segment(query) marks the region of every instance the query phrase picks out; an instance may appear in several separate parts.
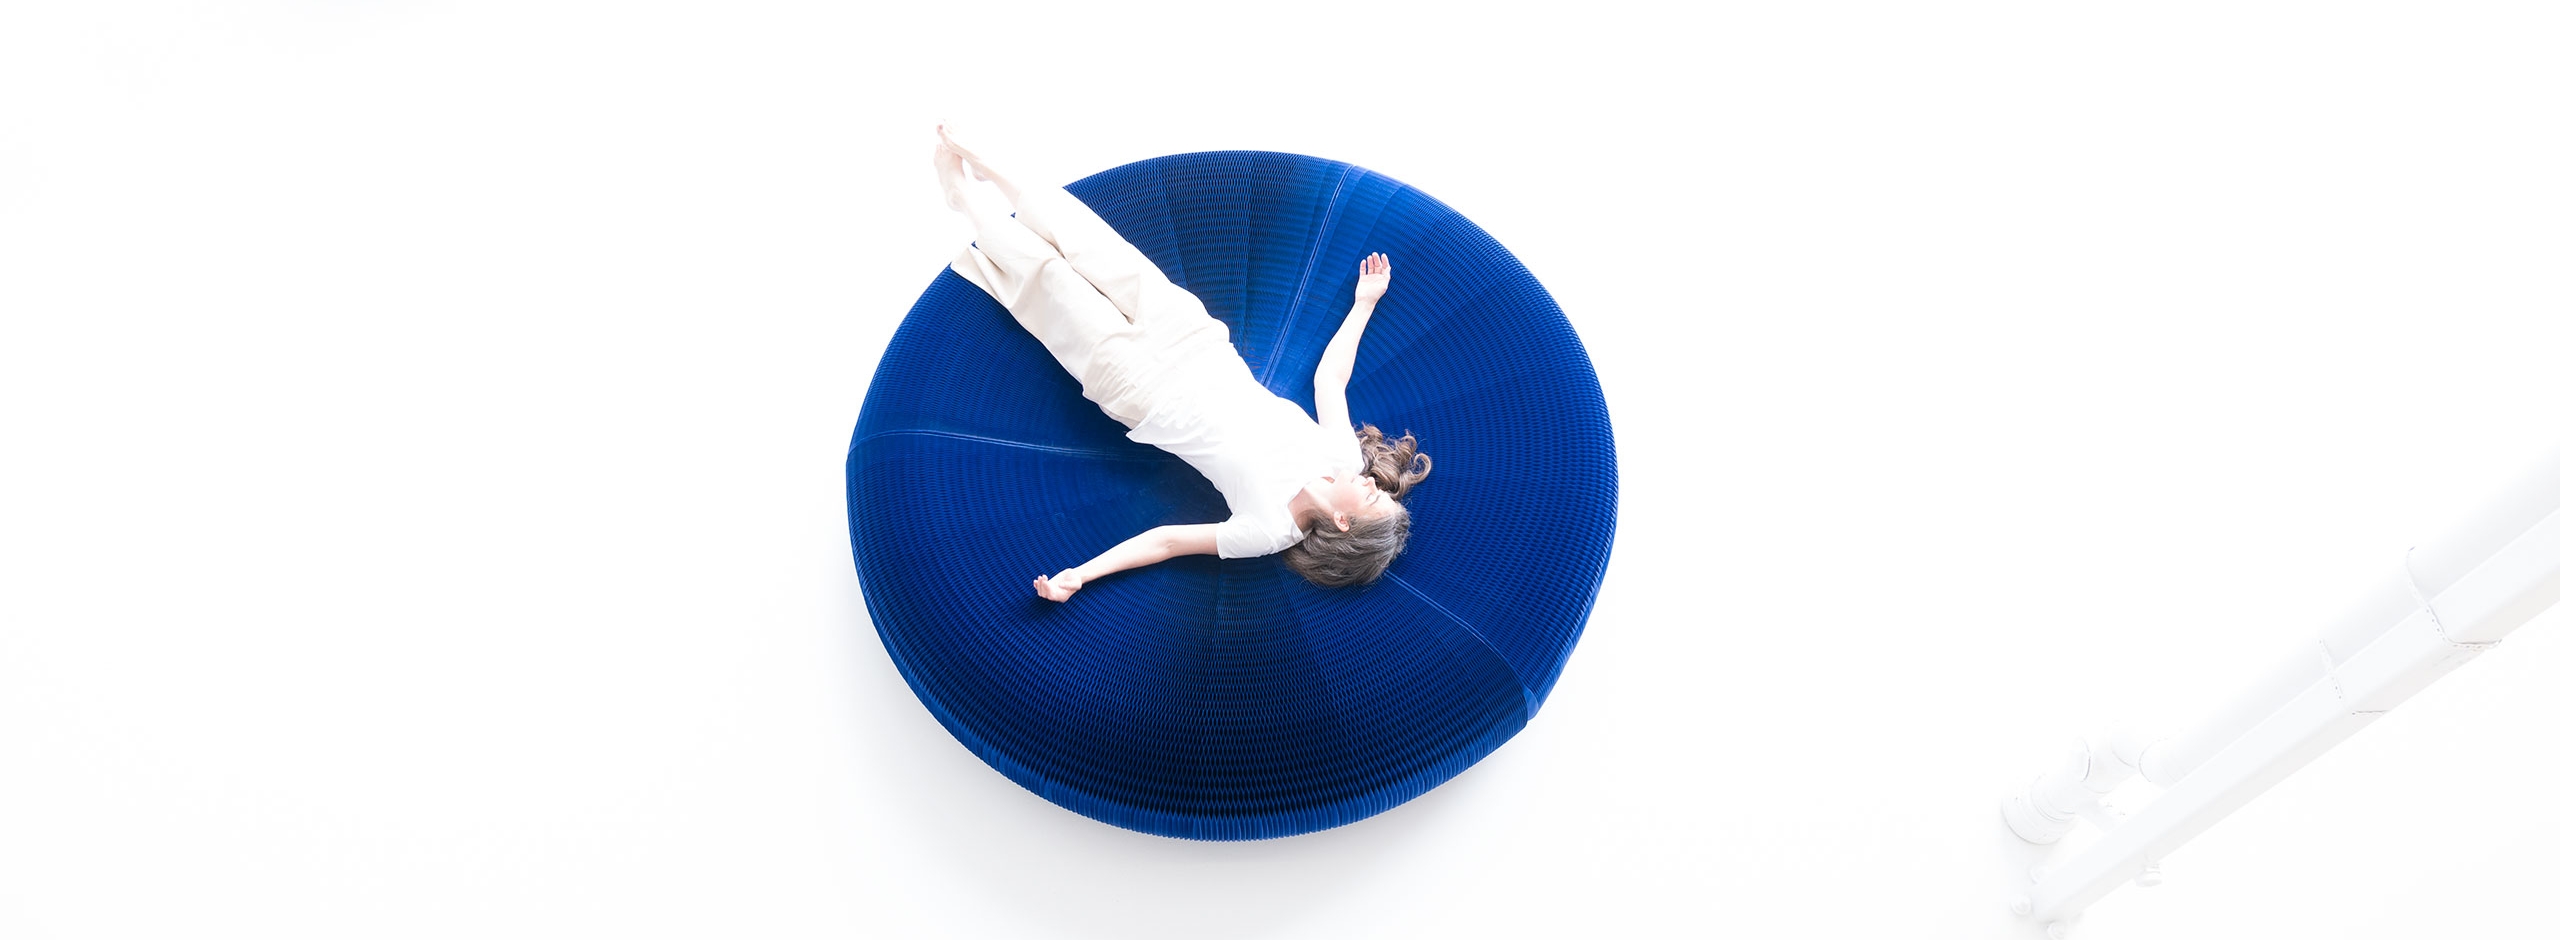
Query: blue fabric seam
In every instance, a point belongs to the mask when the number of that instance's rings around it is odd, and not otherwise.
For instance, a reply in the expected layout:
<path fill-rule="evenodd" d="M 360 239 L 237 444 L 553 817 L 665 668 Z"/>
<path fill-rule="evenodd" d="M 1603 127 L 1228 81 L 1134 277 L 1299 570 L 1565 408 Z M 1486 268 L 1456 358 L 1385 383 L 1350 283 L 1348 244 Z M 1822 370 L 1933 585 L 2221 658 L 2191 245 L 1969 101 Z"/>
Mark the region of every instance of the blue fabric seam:
<path fill-rule="evenodd" d="M 1123 452 L 1039 444 L 956 432 L 926 429 L 891 429 L 872 433 L 853 441 L 852 450 L 858 451 L 867 443 L 885 437 L 911 435 L 970 441 L 1063 455 L 1127 461 L 1156 462 L 1172 459 L 1158 454 Z"/>
<path fill-rule="evenodd" d="M 1274 337 L 1271 354 L 1266 360 L 1257 380 L 1269 388 L 1271 377 L 1287 348 L 1287 338 L 1296 320 L 1311 282 L 1324 255 L 1324 250 L 1340 213 L 1343 193 L 1356 174 L 1366 176 L 1366 170 L 1346 165 L 1328 199 L 1325 214 L 1310 245 L 1308 257 L 1288 308 L 1282 315 L 1278 332 Z"/>
<path fill-rule="evenodd" d="M 1392 572 L 1387 571 L 1384 576 L 1458 625 L 1463 629 L 1511 672 L 1516 682 L 1533 703 L 1538 700 L 1537 692 L 1522 679 L 1517 669 L 1501 651 L 1485 640 L 1472 624 Z"/>

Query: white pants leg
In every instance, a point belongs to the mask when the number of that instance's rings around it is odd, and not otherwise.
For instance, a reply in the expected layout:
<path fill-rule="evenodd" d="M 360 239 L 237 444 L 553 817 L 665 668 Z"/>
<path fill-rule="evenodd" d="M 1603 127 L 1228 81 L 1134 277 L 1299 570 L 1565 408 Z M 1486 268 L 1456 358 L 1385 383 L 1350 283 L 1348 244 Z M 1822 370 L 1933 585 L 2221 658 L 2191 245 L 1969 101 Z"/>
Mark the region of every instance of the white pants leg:
<path fill-rule="evenodd" d="M 1171 282 L 1156 265 L 1072 194 L 1061 189 L 1042 189 L 1024 193 L 1017 217 L 1023 225 L 1053 245 L 1079 274 L 1103 294 L 1132 322 L 1162 339 L 1215 322 L 1195 295 Z"/>
<path fill-rule="evenodd" d="M 1074 269 L 1051 243 L 1009 216 L 982 225 L 976 242 L 951 263 L 953 270 L 995 298 L 1072 374 L 1082 379 L 1088 371 L 1095 351 L 1106 339 L 1136 333 L 1135 327 L 1112 303 Z"/>
<path fill-rule="evenodd" d="M 1150 261 L 1076 198 L 1060 189 L 1025 193 L 1016 217 L 986 224 L 976 243 L 953 261 L 952 269 L 999 301 L 1083 387 L 1085 395 L 1122 424 L 1134 427 L 1150 412 L 1158 379 L 1173 359 L 1207 347 L 1210 338 L 1226 356 L 1234 356 L 1223 324 L 1208 314 L 1196 296 L 1174 284 Z"/>

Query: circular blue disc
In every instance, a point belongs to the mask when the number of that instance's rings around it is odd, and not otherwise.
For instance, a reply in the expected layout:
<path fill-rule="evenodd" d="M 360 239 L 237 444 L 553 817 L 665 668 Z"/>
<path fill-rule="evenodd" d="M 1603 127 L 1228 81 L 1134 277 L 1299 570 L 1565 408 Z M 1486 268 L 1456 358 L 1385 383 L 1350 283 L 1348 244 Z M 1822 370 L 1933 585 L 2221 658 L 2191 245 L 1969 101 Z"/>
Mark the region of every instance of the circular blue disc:
<path fill-rule="evenodd" d="M 1618 491 L 1613 436 L 1598 381 L 1576 334 L 1548 293 L 1508 251 L 1451 208 L 1394 179 L 1338 162 L 1275 152 L 1216 152 L 1162 157 L 1102 172 L 1067 187 L 1226 323 L 1241 354 L 1267 387 L 1311 410 L 1312 368 L 1351 305 L 1358 260 L 1374 251 L 1393 257 L 1396 277 L 1365 335 L 1348 395 L 1353 421 L 1417 435 L 1434 471 L 1407 499 L 1414 530 L 1407 550 L 1375 585 L 1327 591 L 1303 581 L 1272 556 L 1251 559 L 1183 558 L 1098 580 L 1062 605 L 1036 598 L 1029 583 L 1155 525 L 1222 521 L 1230 514 L 1219 493 L 1180 460 L 1132 441 L 992 298 L 947 269 L 927 287 L 886 349 L 864 401 L 846 465 L 850 534 L 865 601 L 884 646 L 919 699 L 955 738 L 1008 778 L 1069 810 L 1136 831 L 1194 839 L 1267 839 L 1340 826 L 1391 808 L 1454 776 L 1518 733 L 1554 685 L 1589 615 L 1611 548 Z"/>

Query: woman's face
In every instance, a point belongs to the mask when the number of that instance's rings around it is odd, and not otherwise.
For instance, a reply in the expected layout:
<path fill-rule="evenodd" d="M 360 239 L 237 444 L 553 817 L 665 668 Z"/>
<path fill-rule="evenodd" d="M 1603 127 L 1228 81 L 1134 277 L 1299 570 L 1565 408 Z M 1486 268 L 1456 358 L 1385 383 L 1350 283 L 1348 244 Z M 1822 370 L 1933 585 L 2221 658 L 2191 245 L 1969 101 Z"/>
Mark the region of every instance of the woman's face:
<path fill-rule="evenodd" d="M 1309 484 L 1307 490 L 1318 506 L 1328 514 L 1339 513 L 1350 518 L 1365 518 L 1396 511 L 1400 508 L 1393 499 L 1379 491 L 1369 474 L 1344 477 L 1325 476 Z"/>

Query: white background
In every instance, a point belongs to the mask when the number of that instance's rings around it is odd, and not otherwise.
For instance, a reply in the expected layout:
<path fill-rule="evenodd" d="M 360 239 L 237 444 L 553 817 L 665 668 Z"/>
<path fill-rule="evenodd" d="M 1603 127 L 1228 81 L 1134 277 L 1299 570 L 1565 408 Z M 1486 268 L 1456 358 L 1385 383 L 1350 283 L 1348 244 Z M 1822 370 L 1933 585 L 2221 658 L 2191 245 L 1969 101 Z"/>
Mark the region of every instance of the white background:
<path fill-rule="evenodd" d="M 1981 937 L 2014 933 L 1996 801 L 2114 719 L 2174 732 L 2382 577 L 2401 554 L 2560 442 L 2558 22 L 2543 4 L 1770 4 L 1760 13 L 1579 4 L 1157 6 L 363 2 L 27 3 L 0 11 L 0 937 L 1390 937 L 1762 935 Z M 1539 719 L 1478 768 L 1399 810 L 1332 832 L 1258 844 L 1183 843 L 1114 830 L 1046 804 L 967 755 L 906 691 L 865 617 L 845 538 L 840 461 L 873 364 L 905 309 L 967 236 L 932 187 L 929 129 L 944 116 L 1060 180 L 1165 152 L 1270 148 L 1355 162 L 1418 186 L 1472 216 L 1538 273 L 1580 329 L 1610 397 L 1623 475 L 1616 558 L 1583 642 Z M 2164 887 L 2123 890 L 2091 911 L 2082 938 L 2485 935 L 2550 929 L 2560 632 L 2546 617 L 2167 859 Z"/>

